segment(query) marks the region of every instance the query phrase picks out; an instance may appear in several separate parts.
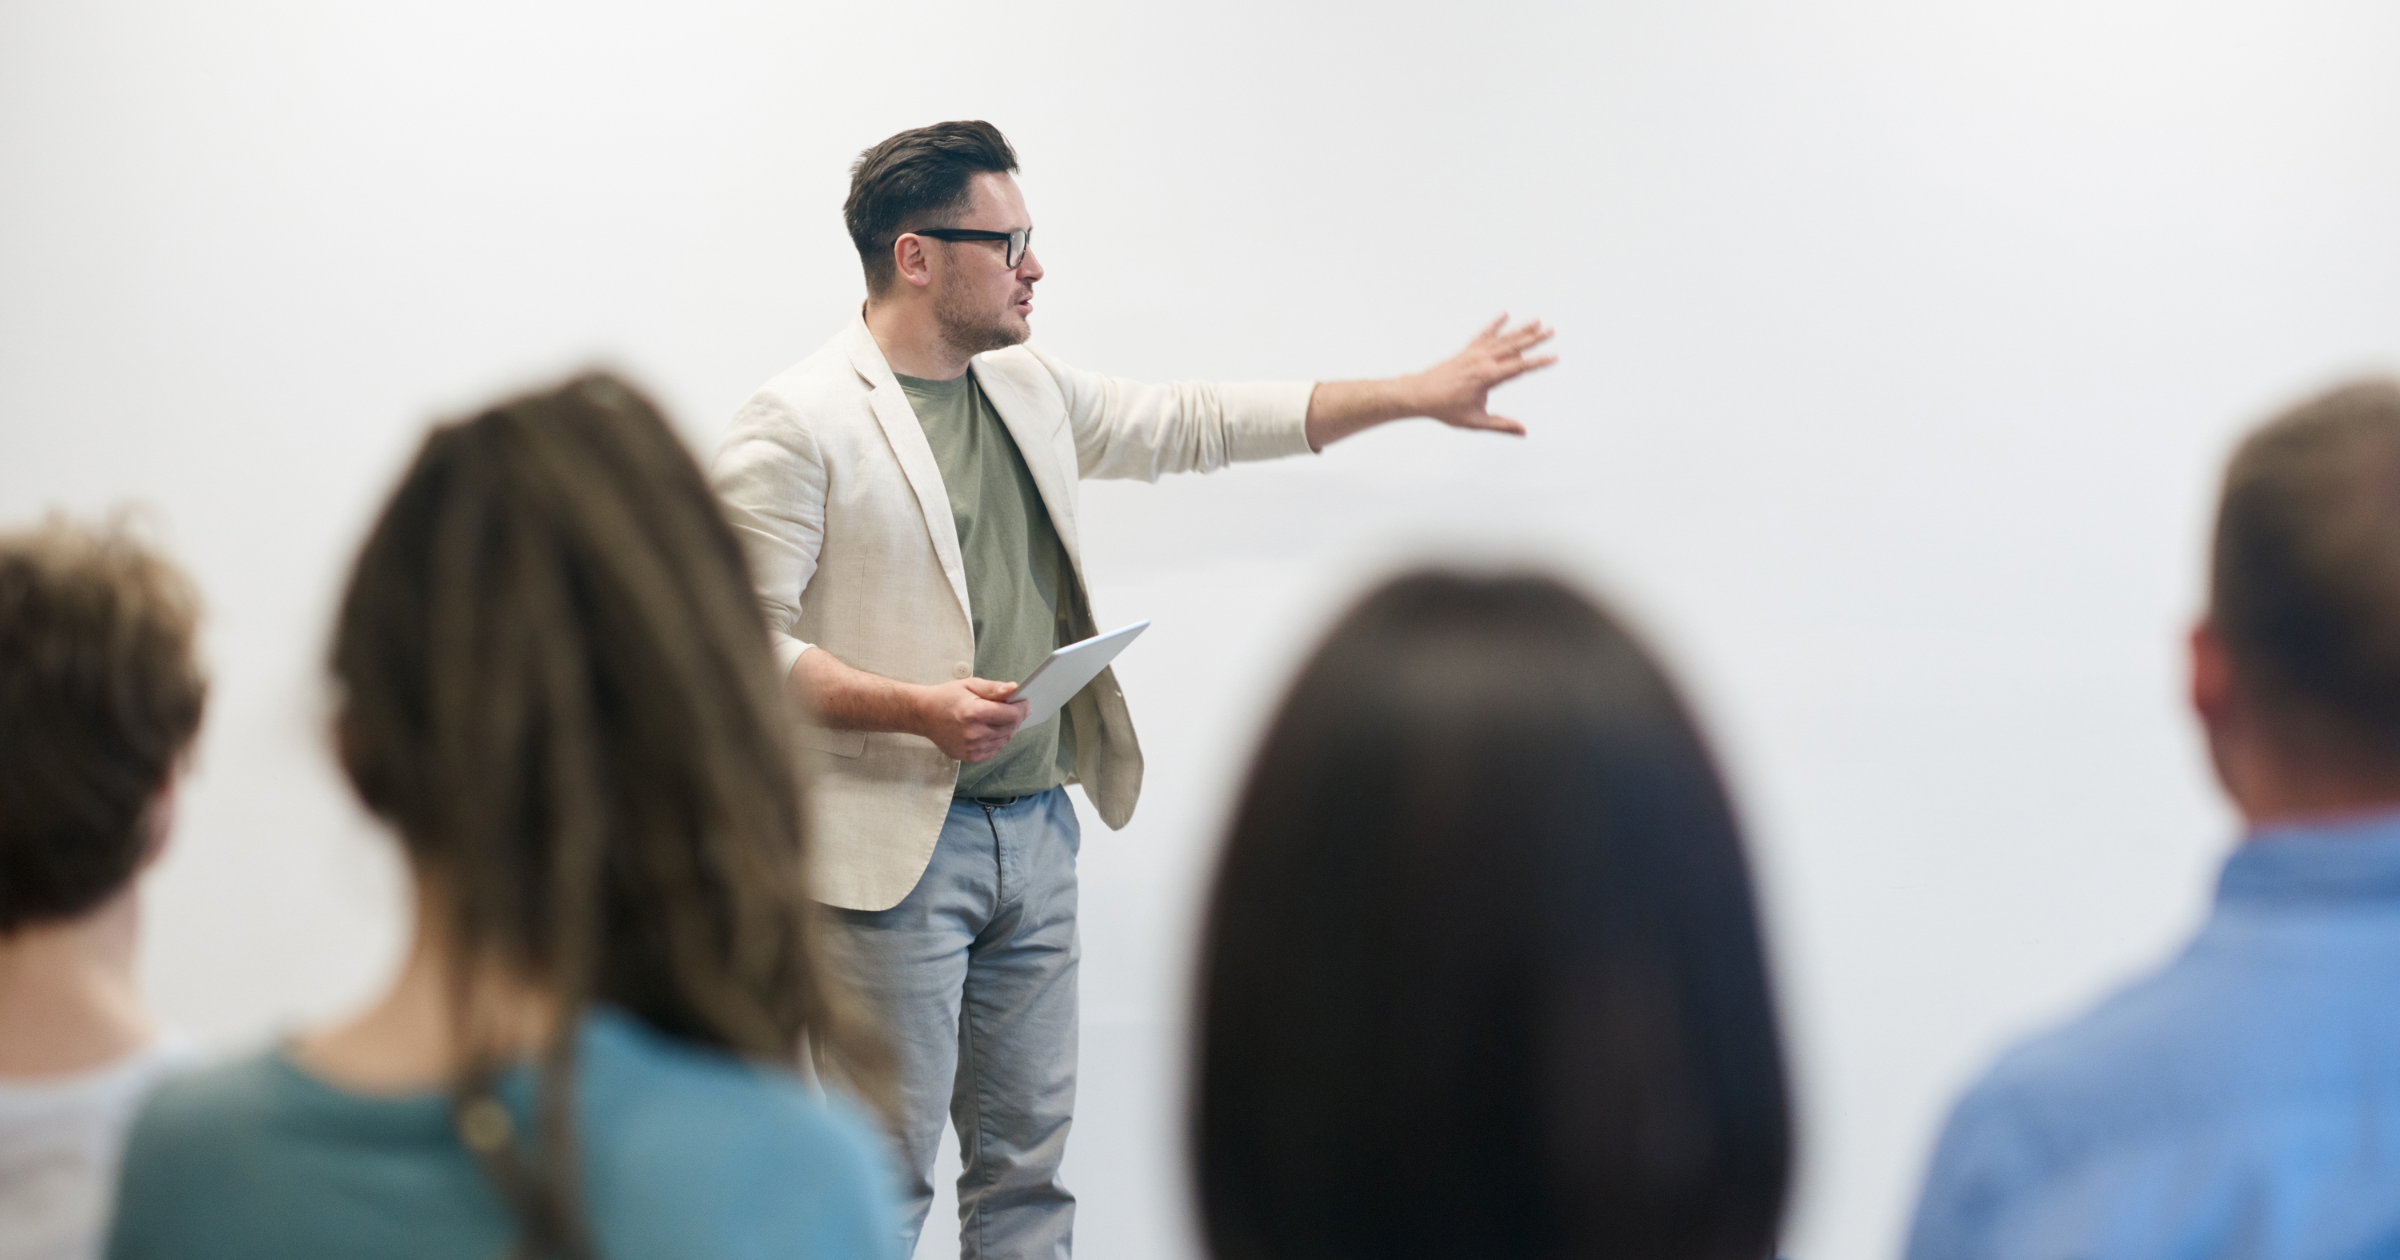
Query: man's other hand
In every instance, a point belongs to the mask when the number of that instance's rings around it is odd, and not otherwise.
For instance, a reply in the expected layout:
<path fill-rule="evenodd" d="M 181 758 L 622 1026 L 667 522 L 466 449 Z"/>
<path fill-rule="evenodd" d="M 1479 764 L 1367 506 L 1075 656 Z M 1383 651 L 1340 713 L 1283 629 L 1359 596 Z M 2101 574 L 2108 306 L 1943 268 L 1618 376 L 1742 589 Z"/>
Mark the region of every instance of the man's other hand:
<path fill-rule="evenodd" d="M 1018 688 L 1016 683 L 971 678 L 924 688 L 918 733 L 931 740 L 948 757 L 967 763 L 985 762 L 998 754 L 1011 739 L 1028 710 L 1026 702 L 1006 699 Z"/>
<path fill-rule="evenodd" d="M 1555 332 L 1538 320 L 1507 330 L 1508 315 L 1503 314 L 1476 336 L 1460 353 L 1407 381 L 1418 394 L 1417 412 L 1460 428 L 1490 430 L 1524 436 L 1526 427 L 1516 421 L 1487 411 L 1488 392 L 1495 386 L 1558 361 L 1555 355 L 1526 356 L 1527 351 L 1549 340 Z"/>

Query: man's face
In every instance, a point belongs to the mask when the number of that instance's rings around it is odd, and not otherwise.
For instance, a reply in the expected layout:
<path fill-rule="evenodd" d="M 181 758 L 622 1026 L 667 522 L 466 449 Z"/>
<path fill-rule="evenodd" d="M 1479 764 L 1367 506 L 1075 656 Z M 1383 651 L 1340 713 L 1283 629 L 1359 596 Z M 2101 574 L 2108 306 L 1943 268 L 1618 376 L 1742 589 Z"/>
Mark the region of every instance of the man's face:
<path fill-rule="evenodd" d="M 928 253 L 938 253 L 936 317 L 944 340 L 959 353 L 971 355 L 1022 343 L 1031 335 L 1032 287 L 1044 274 L 1030 245 L 1014 269 L 1005 265 L 1006 244 L 994 241 L 928 242 Z M 1006 233 L 1033 226 L 1018 186 L 1009 174 L 988 172 L 976 174 L 971 184 L 973 200 L 967 213 L 945 226 Z"/>

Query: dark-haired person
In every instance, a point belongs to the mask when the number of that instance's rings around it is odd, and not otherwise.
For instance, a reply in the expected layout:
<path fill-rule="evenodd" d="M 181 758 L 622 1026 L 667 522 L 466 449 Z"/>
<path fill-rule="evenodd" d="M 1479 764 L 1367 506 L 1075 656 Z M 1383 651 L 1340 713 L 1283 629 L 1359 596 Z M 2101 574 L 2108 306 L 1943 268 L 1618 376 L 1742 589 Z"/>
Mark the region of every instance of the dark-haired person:
<path fill-rule="evenodd" d="M 138 873 L 160 853 L 171 825 L 178 768 L 201 722 L 207 688 L 194 654 L 197 597 L 181 574 L 120 528 L 92 529 L 58 518 L 30 531 L 0 535 L 0 1260 L 89 1260 L 101 1248 L 123 1134 L 143 1096 L 185 1052 L 149 1015 L 135 979 Z"/>
<path fill-rule="evenodd" d="M 808 836 L 788 738 L 791 722 L 738 552 L 697 466 L 653 408 L 620 381 L 587 376 L 432 431 L 370 532 L 341 601 L 331 654 L 340 759 L 361 799 L 396 831 L 415 883 L 415 938 L 397 979 L 363 1014 L 222 1068 L 173 1080 L 152 1097 L 130 1136 L 110 1256 L 191 1260 L 590 1258 L 892 1258 L 895 1223 L 881 1145 L 863 1118 L 817 1101 L 795 1072 L 802 1035 L 851 1048 L 860 1034 L 818 966 L 801 866 Z"/>
<path fill-rule="evenodd" d="M 1413 377 L 1364 382 L 1157 386 L 1091 374 L 1026 347 L 1040 266 L 1010 144 L 987 122 L 948 122 L 895 134 L 858 158 L 844 214 L 869 290 L 861 315 L 825 347 L 765 385 L 735 416 L 712 474 L 747 549 L 787 678 L 822 723 L 805 734 L 820 791 L 816 895 L 838 908 L 855 966 L 897 1040 L 902 1096 L 900 1131 L 913 1241 L 932 1199 L 930 1178 L 946 1110 L 962 1132 L 961 1227 L 986 1257 L 1067 1256 L 1075 1201 L 1057 1177 L 1072 1112 L 1076 1046 L 1076 819 L 1062 785 L 1078 781 L 1104 823 L 1121 828 L 1133 815 L 1143 762 L 1115 676 L 1104 672 L 1055 718 L 1022 732 L 1010 690 L 1056 647 L 1098 632 L 1081 567 L 1075 492 L 1078 478 L 1143 478 L 1305 453 L 1387 420 L 1426 415 L 1462 428 L 1524 432 L 1485 408 L 1490 388 L 1551 360 L 1527 355 L 1549 332 L 1495 322 L 1456 357 Z"/>
<path fill-rule="evenodd" d="M 1763 1260 L 1772 1254 L 1791 1163 L 1791 1120 L 1766 967 L 1739 828 L 1705 743 L 1663 672 L 1610 615 L 1550 579 L 1424 572 L 1369 594 L 1334 629 L 1301 671 L 1258 750 L 1231 828 L 1203 929 L 1192 1122 L 1202 1221 L 1214 1260 L 1639 1257 L 1643 1260 Z"/>
<path fill-rule="evenodd" d="M 2400 1255 L 2400 382 L 2354 384 L 2300 405 L 2252 433 L 2229 461 L 2216 525 L 2208 612 L 2191 637 L 2191 697 L 2221 783 L 2244 821 L 2245 836 L 2223 866 L 2212 914 L 2183 953 L 2071 1022 L 2011 1050 L 1957 1103 L 1932 1161 L 1908 1245 L 1913 1260 L 2183 1259 L 2326 1260 Z"/>

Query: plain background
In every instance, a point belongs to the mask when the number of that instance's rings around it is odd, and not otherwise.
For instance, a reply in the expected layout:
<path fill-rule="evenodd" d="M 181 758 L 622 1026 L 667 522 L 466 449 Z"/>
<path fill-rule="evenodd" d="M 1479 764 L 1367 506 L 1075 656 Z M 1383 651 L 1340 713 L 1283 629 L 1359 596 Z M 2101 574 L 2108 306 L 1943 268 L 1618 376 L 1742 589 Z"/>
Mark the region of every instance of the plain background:
<path fill-rule="evenodd" d="M 1044 265 L 1036 335 L 1069 362 L 1135 378 L 1318 379 L 1397 373 L 1435 362 L 1501 309 L 1554 321 L 1564 363 L 1497 396 L 1534 434 L 1523 442 L 1402 424 L 1312 458 L 1157 486 L 1088 485 L 1086 539 L 1101 621 L 1157 620 L 1120 665 L 1151 765 L 1139 817 L 1120 835 L 1086 822 L 1084 1091 L 1071 1164 L 1086 1256 L 1191 1256 L 1180 1170 L 1180 1046 L 1194 904 L 1249 743 L 1311 637 L 1372 578 L 1423 556 L 1556 564 L 1622 603 L 1676 665 L 1720 743 L 1756 839 L 1804 1112 L 1806 1161 L 1788 1247 L 1801 1260 L 1889 1254 L 1947 1098 L 2001 1045 L 2175 948 L 2233 835 L 2180 702 L 2181 635 L 2198 605 L 2212 478 L 2241 428 L 2347 372 L 2390 366 L 2400 343 L 2400 14 L 2384 2 L 2062 0 L 1304 6 L 601 4 L 58 3 L 0 2 L 0 522 L 135 502 L 206 590 L 216 691 L 176 846 L 153 882 L 144 973 L 168 1016 L 230 1047 L 362 1001 L 400 949 L 400 889 L 388 845 L 349 803 L 325 756 L 319 664 L 332 596 L 365 523 L 428 420 L 594 361 L 637 373 L 705 452 L 745 394 L 851 317 L 860 281 L 837 215 L 851 155 L 895 129 L 950 117 L 989 117 L 1018 143 Z M 922 1255 L 947 1253 L 941 1206 Z"/>

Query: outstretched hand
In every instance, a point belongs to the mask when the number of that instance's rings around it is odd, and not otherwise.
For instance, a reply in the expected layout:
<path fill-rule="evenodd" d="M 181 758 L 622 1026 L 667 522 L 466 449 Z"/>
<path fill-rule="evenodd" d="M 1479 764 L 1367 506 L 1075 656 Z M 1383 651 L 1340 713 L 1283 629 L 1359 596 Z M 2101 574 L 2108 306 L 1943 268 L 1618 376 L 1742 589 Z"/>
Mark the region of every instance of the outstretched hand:
<path fill-rule="evenodd" d="M 1433 417 L 1453 427 L 1525 435 L 1526 427 L 1512 419 L 1492 414 L 1486 406 L 1492 387 L 1557 361 L 1555 355 L 1528 356 L 1526 352 L 1551 338 L 1554 331 L 1538 320 L 1508 330 L 1505 313 L 1484 329 L 1457 355 L 1419 374 L 1378 380 L 1323 382 L 1313 388 L 1303 422 L 1310 449 L 1321 451 L 1334 442 L 1388 421 L 1417 416 Z"/>
<path fill-rule="evenodd" d="M 1512 329 L 1505 328 L 1509 317 L 1504 313 L 1472 339 L 1461 352 L 1410 380 L 1419 393 L 1417 412 L 1456 427 L 1504 432 L 1521 436 L 1527 431 L 1518 421 L 1491 413 L 1486 407 L 1490 390 L 1495 386 L 1558 361 L 1554 353 L 1530 357 L 1525 352 L 1551 339 L 1555 332 L 1537 319 Z"/>

